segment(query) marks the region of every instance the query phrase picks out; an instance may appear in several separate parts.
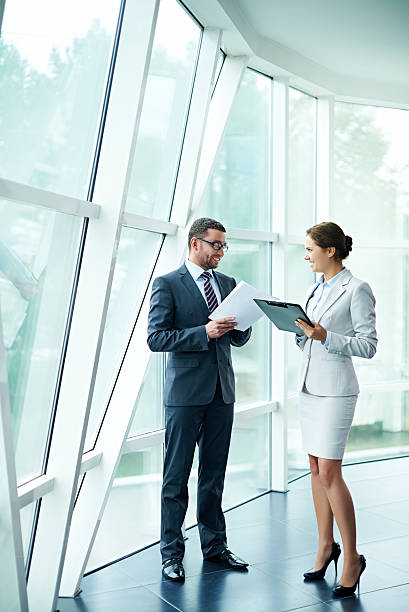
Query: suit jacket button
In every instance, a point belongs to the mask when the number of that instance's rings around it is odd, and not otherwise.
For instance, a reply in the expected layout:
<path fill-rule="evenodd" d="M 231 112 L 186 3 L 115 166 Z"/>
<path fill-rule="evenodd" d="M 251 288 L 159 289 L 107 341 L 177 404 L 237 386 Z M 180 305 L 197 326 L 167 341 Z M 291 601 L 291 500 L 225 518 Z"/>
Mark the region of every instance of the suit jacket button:
<path fill-rule="evenodd" d="M 217 360 L 214 360 L 214 364 L 217 364 Z"/>

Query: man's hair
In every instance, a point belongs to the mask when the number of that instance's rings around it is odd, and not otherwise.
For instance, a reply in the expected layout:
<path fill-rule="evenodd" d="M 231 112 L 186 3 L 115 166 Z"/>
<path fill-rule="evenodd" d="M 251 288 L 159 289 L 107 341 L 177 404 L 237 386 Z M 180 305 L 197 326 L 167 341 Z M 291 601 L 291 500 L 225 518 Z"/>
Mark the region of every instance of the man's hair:
<path fill-rule="evenodd" d="M 195 220 L 191 226 L 189 231 L 188 238 L 188 247 L 190 251 L 190 247 L 191 239 L 196 236 L 204 237 L 209 229 L 215 229 L 225 233 L 226 231 L 225 227 L 219 222 L 211 218 L 204 217 Z"/>

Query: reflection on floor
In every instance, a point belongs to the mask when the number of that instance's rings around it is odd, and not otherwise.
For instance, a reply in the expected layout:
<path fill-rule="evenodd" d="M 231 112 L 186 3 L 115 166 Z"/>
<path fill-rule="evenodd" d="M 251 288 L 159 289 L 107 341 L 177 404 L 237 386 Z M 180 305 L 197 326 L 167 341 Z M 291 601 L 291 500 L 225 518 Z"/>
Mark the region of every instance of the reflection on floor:
<path fill-rule="evenodd" d="M 159 549 L 155 546 L 85 577 L 82 584 L 83 591 L 76 599 L 59 599 L 60 612 L 149 612 L 178 610 L 185 612 L 271 612 L 301 609 L 306 612 L 314 612 L 334 610 L 368 612 L 409 611 L 409 458 L 344 467 L 344 474 L 355 501 L 357 512 L 359 552 L 365 554 L 368 566 L 362 578 L 360 596 L 334 601 L 331 592 L 335 579 L 333 563 L 328 571 L 325 580 L 318 583 L 303 583 L 302 573 L 313 566 L 316 543 L 315 525 L 308 476 L 293 483 L 288 494 L 271 493 L 226 513 L 229 547 L 251 564 L 246 574 L 222 570 L 210 563 L 202 561 L 197 529 L 188 530 L 184 563 L 187 577 L 185 584 L 173 584 L 161 579 Z"/>

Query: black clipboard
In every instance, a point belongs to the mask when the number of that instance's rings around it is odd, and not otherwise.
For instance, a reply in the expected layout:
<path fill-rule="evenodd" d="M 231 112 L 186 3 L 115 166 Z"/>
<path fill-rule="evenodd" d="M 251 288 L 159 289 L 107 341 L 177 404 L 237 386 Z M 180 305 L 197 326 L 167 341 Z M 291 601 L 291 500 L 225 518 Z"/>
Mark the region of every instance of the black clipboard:
<path fill-rule="evenodd" d="M 301 329 L 294 323 L 297 318 L 301 319 L 310 326 L 314 327 L 313 323 L 312 323 L 302 307 L 298 304 L 260 299 L 253 299 L 259 307 L 274 324 L 278 329 L 286 331 L 293 332 L 298 334 L 302 333 Z"/>

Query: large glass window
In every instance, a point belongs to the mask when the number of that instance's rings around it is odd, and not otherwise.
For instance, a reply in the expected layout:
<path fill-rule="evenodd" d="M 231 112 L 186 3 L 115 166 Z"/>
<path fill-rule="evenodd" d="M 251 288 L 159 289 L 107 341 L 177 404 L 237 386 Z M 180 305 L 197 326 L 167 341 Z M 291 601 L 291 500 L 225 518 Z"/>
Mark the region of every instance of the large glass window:
<path fill-rule="evenodd" d="M 255 416 L 249 415 L 245 417 L 236 415 L 233 428 L 223 494 L 223 509 L 227 509 L 252 498 L 268 490 L 269 486 L 269 413 Z M 187 527 L 197 523 L 196 512 L 198 468 L 198 453 L 196 449 L 192 470 L 188 485 L 189 491 L 189 503 L 185 522 Z"/>
<path fill-rule="evenodd" d="M 270 229 L 271 219 L 269 200 L 270 170 L 270 117 L 271 79 L 254 71 L 247 69 L 244 74 L 216 159 L 214 169 L 206 192 L 202 201 L 201 210 L 204 215 L 220 219 L 227 227 L 264 230 Z"/>
<path fill-rule="evenodd" d="M 355 358 L 354 361 L 362 391 L 360 395 L 347 449 L 347 458 L 352 460 L 399 454 L 409 451 L 408 438 L 408 409 L 407 392 L 395 386 L 409 381 L 408 329 L 409 325 L 409 249 L 395 242 L 409 239 L 408 179 L 409 151 L 404 143 L 409 135 L 409 112 L 400 110 L 343 103 L 335 103 L 335 201 L 334 218 L 354 240 L 353 251 L 345 263 L 354 275 L 370 283 L 376 299 L 378 346 L 377 354 L 370 360 Z M 390 383 L 391 389 L 387 392 L 375 386 Z M 375 385 L 369 390 L 364 388 L 366 384 Z"/>
<path fill-rule="evenodd" d="M 269 460 L 270 456 L 269 449 L 269 414 L 255 416 L 235 417 L 228 462 L 223 499 L 223 507 L 226 509 L 258 495 L 268 490 L 269 486 Z"/>
<path fill-rule="evenodd" d="M 313 224 L 315 209 L 315 170 L 316 116 L 316 99 L 297 90 L 289 87 L 289 156 L 288 205 L 288 234 L 304 236 L 306 229 Z"/>
<path fill-rule="evenodd" d="M 316 113 L 317 109 L 315 98 L 293 88 L 289 88 L 289 113 L 288 204 L 288 232 L 290 236 L 304 236 L 307 228 L 313 225 L 315 217 L 315 191 Z M 289 481 L 306 471 L 307 467 L 306 455 L 302 447 L 298 408 L 297 382 L 300 364 L 301 354 L 295 343 L 294 334 L 286 334 L 285 340 L 286 344 L 287 420 L 288 466 Z M 305 293 L 307 289 L 315 280 L 304 260 L 305 251 L 304 244 L 289 244 L 287 254 L 288 267 L 287 292 L 288 301 L 304 305 Z"/>
<path fill-rule="evenodd" d="M 172 200 L 174 186 L 192 87 L 195 67 L 202 29 L 198 26 L 176 0 L 161 0 L 151 60 L 139 128 L 126 206 L 128 211 L 155 218 L 168 219 Z"/>
<path fill-rule="evenodd" d="M 405 255 L 404 251 L 392 249 L 381 250 L 377 248 L 370 249 L 360 248 L 355 248 L 345 263 L 354 275 L 370 284 L 375 296 L 378 340 L 378 349 L 376 355 L 370 360 L 356 358 L 355 365 L 361 383 L 372 383 L 390 381 L 409 380 L 409 357 L 405 340 L 409 321 L 408 303 L 409 291 L 409 284 L 408 267 L 409 253 Z"/>
<path fill-rule="evenodd" d="M 409 111 L 345 103 L 335 103 L 335 212 L 337 220 L 353 238 L 372 241 L 409 239 L 409 149 L 407 145 L 409 138 Z"/>
<path fill-rule="evenodd" d="M 132 330 L 150 273 L 155 261 L 162 238 L 161 234 L 123 227 L 121 233 L 103 338 L 89 420 L 85 449 L 89 450 L 92 446 L 113 385 Z"/>
<path fill-rule="evenodd" d="M 19 484 L 41 473 L 65 328 L 82 223 L 82 219 L 41 208 L 0 200 L 0 299 L 6 357 L 17 474 Z"/>
<path fill-rule="evenodd" d="M 163 420 L 162 395 L 164 375 L 164 357 L 162 353 L 152 353 L 137 402 L 137 407 L 133 421 L 128 436 L 132 437 L 161 429 L 164 425 Z"/>
<path fill-rule="evenodd" d="M 409 391 L 396 390 L 383 392 L 364 392 L 359 395 L 356 411 L 345 454 L 345 462 L 354 462 L 386 457 L 399 456 L 409 454 Z"/>
<path fill-rule="evenodd" d="M 67 3 L 50 0 L 35 2 L 24 0 L 12 0 L 6 3 L 0 46 L 0 176 L 38 187 L 82 198 L 86 197 L 107 71 L 119 8 L 119 0 L 109 2 L 73 0 Z"/>
<path fill-rule="evenodd" d="M 250 402 L 269 399 L 269 350 L 270 322 L 264 316 L 254 324 L 251 339 L 242 347 L 236 348 L 232 346 L 232 353 L 236 382 L 236 402 Z M 243 240 L 229 240 L 230 249 L 220 262 L 220 271 L 235 278 L 238 283 L 241 279 L 269 294 L 270 277 L 270 244 Z"/>
<path fill-rule="evenodd" d="M 104 564 L 129 554 L 159 539 L 160 529 L 160 493 L 162 481 L 162 446 L 156 446 L 126 454 L 122 457 L 94 544 L 88 564 L 87 571 L 100 567 Z"/>
<path fill-rule="evenodd" d="M 302 447 L 301 433 L 298 410 L 298 402 L 297 383 L 301 357 L 301 352 L 295 343 L 295 335 L 288 333 L 285 339 L 287 345 L 286 366 L 287 393 L 288 439 L 288 467 L 290 480 L 305 472 L 307 468 L 306 454 Z M 288 301 L 304 305 L 305 294 L 307 289 L 314 281 L 314 277 L 304 259 L 305 251 L 304 245 L 298 244 L 288 245 Z"/>

